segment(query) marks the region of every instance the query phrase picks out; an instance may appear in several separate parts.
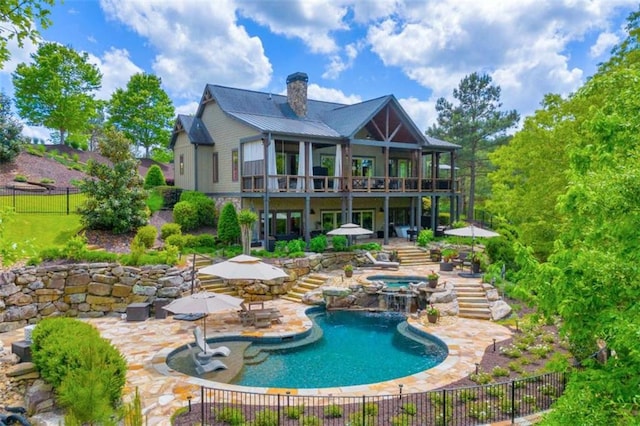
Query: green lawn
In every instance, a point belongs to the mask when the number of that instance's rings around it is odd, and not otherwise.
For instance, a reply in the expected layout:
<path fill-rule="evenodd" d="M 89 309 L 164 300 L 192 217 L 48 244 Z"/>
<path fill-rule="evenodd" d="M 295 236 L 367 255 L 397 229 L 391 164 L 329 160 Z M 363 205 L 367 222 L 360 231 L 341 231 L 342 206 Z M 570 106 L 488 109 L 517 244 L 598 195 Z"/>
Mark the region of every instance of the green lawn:
<path fill-rule="evenodd" d="M 67 212 L 75 212 L 79 206 L 83 203 L 86 198 L 85 194 L 79 193 L 74 194 L 70 194 L 68 198 L 66 194 L 56 195 L 41 195 L 37 194 L 17 195 L 8 195 L 0 196 L 0 207 L 12 207 L 18 214 L 23 213 L 35 213 L 39 214 L 46 213 L 59 213 L 63 214 Z"/>
<path fill-rule="evenodd" d="M 23 214 L 16 213 L 10 222 L 4 225 L 4 236 L 7 241 L 20 242 L 31 240 L 33 247 L 38 250 L 48 247 L 55 246 L 62 246 L 82 228 L 79 215 Z"/>

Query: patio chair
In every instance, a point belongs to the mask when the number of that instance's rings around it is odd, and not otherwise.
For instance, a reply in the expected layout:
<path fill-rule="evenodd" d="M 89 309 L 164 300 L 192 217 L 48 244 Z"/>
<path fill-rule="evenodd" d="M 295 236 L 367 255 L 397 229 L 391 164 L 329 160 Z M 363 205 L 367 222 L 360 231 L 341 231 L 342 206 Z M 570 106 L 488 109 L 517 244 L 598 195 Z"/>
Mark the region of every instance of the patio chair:
<path fill-rule="evenodd" d="M 460 269 L 464 269 L 466 265 L 467 266 L 471 266 L 471 263 L 469 257 L 469 252 L 464 251 L 459 253 L 458 257 L 453 259 L 453 261 L 454 267 L 458 267 Z"/>
<path fill-rule="evenodd" d="M 198 354 L 198 357 L 202 358 L 205 353 L 205 357 L 220 356 L 228 356 L 231 352 L 229 348 L 225 346 L 211 347 L 207 344 L 202 331 L 199 326 L 196 326 L 193 331 L 195 341 L 198 347 L 202 352 L 202 354 Z"/>
<path fill-rule="evenodd" d="M 227 366 L 219 360 L 215 359 L 206 361 L 204 363 L 199 360 L 193 350 L 191 344 L 187 344 L 187 347 L 191 354 L 191 356 L 194 362 L 196 371 L 198 375 L 202 375 L 208 373 L 218 370 L 227 369 Z"/>
<path fill-rule="evenodd" d="M 399 262 L 389 261 L 382 261 L 375 259 L 372 254 L 368 251 L 364 253 L 365 257 L 371 262 L 371 265 L 368 264 L 364 266 L 383 268 L 399 268 L 400 264 Z"/>

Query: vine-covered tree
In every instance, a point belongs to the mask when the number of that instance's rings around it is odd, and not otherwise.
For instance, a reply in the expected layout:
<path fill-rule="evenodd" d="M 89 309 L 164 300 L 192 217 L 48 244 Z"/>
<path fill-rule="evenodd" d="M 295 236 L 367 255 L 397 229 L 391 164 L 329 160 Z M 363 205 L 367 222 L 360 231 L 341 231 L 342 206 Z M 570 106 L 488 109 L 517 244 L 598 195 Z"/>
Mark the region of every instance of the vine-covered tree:
<path fill-rule="evenodd" d="M 22 145 L 25 141 L 23 137 L 21 136 L 22 126 L 14 116 L 11 110 L 11 99 L 0 91 L 0 163 L 12 162 L 19 153 Z"/>
<path fill-rule="evenodd" d="M 169 141 L 172 123 L 175 115 L 175 111 L 171 99 L 161 87 L 161 78 L 151 74 L 138 73 L 132 76 L 127 85 L 126 89 L 117 89 L 113 94 L 108 107 L 109 117 L 109 123 L 114 125 L 139 147 L 143 147 L 145 151 L 145 157 L 149 159 L 150 149 L 155 146 L 166 147 Z"/>
<path fill-rule="evenodd" d="M 229 202 L 224 205 L 221 211 L 217 228 L 217 237 L 223 242 L 229 245 L 237 242 L 241 235 L 240 225 L 239 225 L 237 212 L 233 203 Z"/>
<path fill-rule="evenodd" d="M 69 47 L 53 43 L 43 43 L 32 56 L 33 64 L 19 64 L 12 76 L 15 92 L 16 106 L 21 117 L 25 119 L 32 125 L 41 125 L 58 132 L 60 144 L 65 144 L 68 133 L 82 133 L 88 130 L 90 120 L 97 116 L 97 104 L 92 93 L 100 88 L 102 76 L 96 67 L 88 62 L 88 53 L 81 54 Z"/>
<path fill-rule="evenodd" d="M 29 39 L 34 43 L 38 42 L 39 34 L 37 27 L 44 29 L 48 28 L 52 24 L 49 18 L 50 12 L 50 8 L 55 4 L 55 0 L 3 0 L 0 4 L 0 70 L 4 63 L 10 58 L 10 54 L 7 44 L 10 39 L 15 39 L 19 47 L 23 48 L 25 39 Z"/>
<path fill-rule="evenodd" d="M 138 161 L 131 155 L 131 142 L 121 133 L 109 127 L 100 139 L 98 145 L 100 154 L 110 160 L 112 164 L 104 164 L 90 159 L 86 170 L 89 177 L 83 180 L 80 187 L 86 195 L 87 199 L 79 210 L 84 224 L 91 229 L 109 230 L 116 234 L 125 233 L 136 229 L 148 223 L 148 210 L 145 203 L 148 194 L 143 187 L 143 179 L 138 173 Z"/>
<path fill-rule="evenodd" d="M 494 147 L 508 140 L 507 130 L 515 126 L 519 119 L 519 115 L 515 110 L 507 111 L 501 111 L 500 95 L 501 91 L 500 87 L 492 85 L 492 80 L 490 76 L 473 73 L 462 79 L 458 87 L 453 92 L 453 97 L 459 102 L 455 105 L 444 98 L 439 98 L 436 103 L 437 123 L 433 125 L 427 130 L 427 134 L 462 146 L 458 164 L 461 166 L 461 178 L 467 171 L 468 186 L 467 217 L 471 220 L 475 208 L 476 180 L 481 172 L 486 173 L 488 166 L 486 159 L 487 152 Z"/>

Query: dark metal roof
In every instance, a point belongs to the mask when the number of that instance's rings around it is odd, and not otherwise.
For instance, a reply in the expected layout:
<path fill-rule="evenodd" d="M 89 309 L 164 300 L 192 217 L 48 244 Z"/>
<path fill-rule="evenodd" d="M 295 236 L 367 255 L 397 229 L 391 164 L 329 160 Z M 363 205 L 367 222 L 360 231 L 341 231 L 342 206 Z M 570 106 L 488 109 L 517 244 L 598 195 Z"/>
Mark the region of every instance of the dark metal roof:
<path fill-rule="evenodd" d="M 170 143 L 170 148 L 173 148 L 177 140 L 178 134 L 182 131 L 186 131 L 190 143 L 200 145 L 214 145 L 214 142 L 206 127 L 200 118 L 189 115 L 178 114 L 176 122 Z M 177 129 L 181 127 L 181 131 Z"/>

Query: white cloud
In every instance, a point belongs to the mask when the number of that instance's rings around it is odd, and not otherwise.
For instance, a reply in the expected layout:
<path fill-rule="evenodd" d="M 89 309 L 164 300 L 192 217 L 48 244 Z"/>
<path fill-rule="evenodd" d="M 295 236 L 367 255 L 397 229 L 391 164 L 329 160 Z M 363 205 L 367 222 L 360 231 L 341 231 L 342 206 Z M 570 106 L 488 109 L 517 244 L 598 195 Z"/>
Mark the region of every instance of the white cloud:
<path fill-rule="evenodd" d="M 142 0 L 101 0 L 101 7 L 109 18 L 122 22 L 142 37 L 146 38 L 154 50 L 158 52 L 153 63 L 153 71 L 162 78 L 165 87 L 170 96 L 188 99 L 198 98 L 202 93 L 203 84 L 213 81 L 218 84 L 254 89 L 259 89 L 268 85 L 272 72 L 272 66 L 265 54 L 261 39 L 249 36 L 244 28 L 237 23 L 234 6 L 229 0 L 198 2 L 196 7 L 192 1 L 187 0 L 166 2 L 161 0 L 152 1 Z"/>
<path fill-rule="evenodd" d="M 361 97 L 357 95 L 348 95 L 344 94 L 341 90 L 321 87 L 316 84 L 308 84 L 308 98 L 311 99 L 329 102 L 333 102 L 347 104 L 354 104 L 362 101 Z"/>
<path fill-rule="evenodd" d="M 582 82 L 585 76 L 583 70 L 570 65 L 569 43 L 582 42 L 585 37 L 595 31 L 607 30 L 610 20 L 620 6 L 629 6 L 634 3 L 629 0 L 610 1 L 606 0 L 576 0 L 556 1 L 524 0 L 517 2 L 506 2 L 498 0 L 430 0 L 423 2 L 407 2 L 392 15 L 370 26 L 367 36 L 371 49 L 386 66 L 397 67 L 410 78 L 425 87 L 432 89 L 433 95 L 451 98 L 453 90 L 464 76 L 476 72 L 492 74 L 494 84 L 501 86 L 505 109 L 526 108 L 525 114 L 541 100 L 544 93 L 552 92 L 566 94 L 575 90 Z M 614 42 L 612 38 L 607 37 L 596 45 Z"/>
<path fill-rule="evenodd" d="M 600 57 L 604 54 L 609 52 L 613 47 L 620 42 L 620 38 L 615 34 L 608 32 L 604 32 L 599 35 L 597 40 L 595 44 L 591 46 L 590 51 L 590 56 L 594 58 Z"/>
<path fill-rule="evenodd" d="M 199 106 L 199 101 L 193 101 L 188 103 L 176 106 L 175 109 L 176 114 L 191 115 L 195 115 L 196 112 Z"/>
<path fill-rule="evenodd" d="M 423 101 L 413 97 L 403 99 L 397 99 L 403 108 L 414 122 L 420 131 L 424 133 L 430 125 L 436 123 L 437 114 L 435 110 L 435 102 L 431 101 Z"/>
<path fill-rule="evenodd" d="M 46 141 L 50 140 L 52 130 L 46 128 L 41 126 L 31 126 L 25 125 L 22 131 L 22 135 L 30 139 L 37 139 Z"/>
<path fill-rule="evenodd" d="M 345 46 L 344 50 L 345 60 L 339 55 L 332 55 L 330 62 L 327 66 L 325 71 L 322 75 L 322 78 L 327 79 L 336 79 L 344 71 L 352 67 L 357 57 L 362 44 L 363 43 L 352 43 Z"/>
<path fill-rule="evenodd" d="M 116 89 L 121 88 L 125 88 L 132 75 L 143 72 L 143 70 L 132 62 L 128 51 L 123 49 L 117 49 L 113 48 L 108 51 L 100 58 L 89 54 L 90 62 L 98 67 L 102 74 L 102 88 L 96 93 L 96 98 L 104 100 L 108 100 Z"/>

